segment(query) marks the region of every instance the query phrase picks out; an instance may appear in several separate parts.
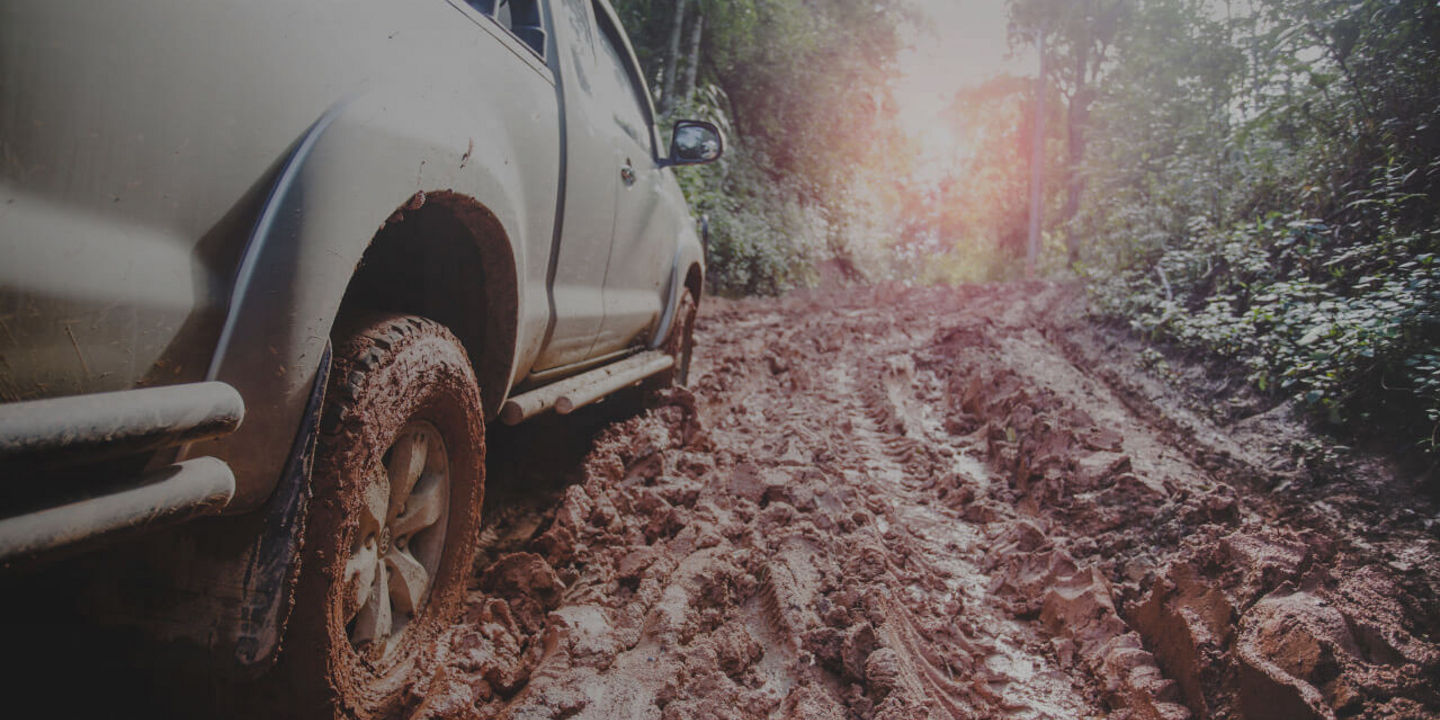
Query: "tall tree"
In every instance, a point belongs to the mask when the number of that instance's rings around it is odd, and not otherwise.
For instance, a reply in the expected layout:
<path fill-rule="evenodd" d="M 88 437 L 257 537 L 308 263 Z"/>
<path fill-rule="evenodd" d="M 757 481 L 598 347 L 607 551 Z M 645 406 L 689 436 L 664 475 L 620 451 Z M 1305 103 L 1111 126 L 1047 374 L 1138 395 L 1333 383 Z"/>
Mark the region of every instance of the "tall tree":
<path fill-rule="evenodd" d="M 659 113 L 667 115 L 673 110 L 675 103 L 675 88 L 686 7 L 688 0 L 674 0 L 669 37 L 663 67 L 662 91 L 659 102 Z"/>
<path fill-rule="evenodd" d="M 705 23 L 705 14 L 697 11 L 693 19 L 686 57 L 685 74 L 680 97 L 680 102 L 687 103 L 693 99 L 695 93 L 700 59 L 701 40 Z"/>
<path fill-rule="evenodd" d="M 1066 160 L 1064 170 L 1066 181 L 1065 203 L 1060 215 L 1066 229 L 1067 254 L 1071 265 L 1080 259 L 1080 233 L 1072 222 L 1081 207 L 1081 198 L 1085 188 L 1085 176 L 1082 170 L 1086 151 L 1091 109 L 1097 97 L 1097 87 L 1105 71 L 1121 22 L 1134 0 L 1011 0 L 1011 16 L 1015 25 L 1044 33 L 1047 39 L 1045 65 L 1049 69 L 1050 79 L 1059 88 L 1065 103 Z"/>

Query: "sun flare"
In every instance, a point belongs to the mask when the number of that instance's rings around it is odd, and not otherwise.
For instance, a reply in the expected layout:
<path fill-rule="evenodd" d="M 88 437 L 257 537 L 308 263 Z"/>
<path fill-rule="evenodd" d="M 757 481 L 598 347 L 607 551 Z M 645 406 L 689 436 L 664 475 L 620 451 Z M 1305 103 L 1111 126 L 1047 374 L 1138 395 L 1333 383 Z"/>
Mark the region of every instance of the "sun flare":
<path fill-rule="evenodd" d="M 892 85 L 900 126 L 921 151 L 921 161 L 928 165 L 950 166 L 973 155 L 982 139 L 978 129 L 969 129 L 952 113 L 956 93 L 964 88 L 976 86 L 1003 74 L 1024 75 L 1033 64 L 1033 56 L 1022 48 L 1012 52 L 1007 41 L 1007 8 L 1005 0 L 915 0 L 926 17 L 925 25 L 905 28 L 908 47 L 898 58 L 899 72 Z"/>

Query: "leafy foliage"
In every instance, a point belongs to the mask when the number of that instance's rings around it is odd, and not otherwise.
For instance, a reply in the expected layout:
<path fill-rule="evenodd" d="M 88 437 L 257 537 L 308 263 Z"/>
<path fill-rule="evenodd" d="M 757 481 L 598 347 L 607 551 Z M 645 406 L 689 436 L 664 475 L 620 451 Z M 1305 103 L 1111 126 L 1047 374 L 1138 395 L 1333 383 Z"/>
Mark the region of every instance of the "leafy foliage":
<path fill-rule="evenodd" d="M 1009 0 L 1018 44 L 1045 38 L 1043 96 L 1028 79 L 1003 77 L 954 97 L 952 132 L 971 138 L 970 153 L 938 169 L 930 149 L 900 132 L 888 84 L 903 22 L 914 22 L 906 0 L 688 0 L 691 27 L 704 16 L 697 92 L 679 100 L 674 115 L 707 117 L 725 127 L 731 143 L 722 163 L 678 173 L 691 205 L 710 219 L 710 278 L 725 293 L 775 293 L 813 280 L 816 260 L 835 259 L 864 277 L 943 282 L 1013 278 L 1023 255 L 1034 102 L 1044 99 L 1045 239 L 1041 267 L 1051 272 L 1077 269 L 1090 280 L 1099 308 L 1148 334 L 1234 360 L 1261 390 L 1295 398 L 1332 422 L 1390 431 L 1440 452 L 1440 93 L 1440 6 L 1432 0 Z M 676 0 L 616 0 L 653 86 L 674 60 Z"/>
<path fill-rule="evenodd" d="M 1085 256 L 1101 308 L 1140 330 L 1241 362 L 1259 389 L 1296 397 L 1333 423 L 1400 431 L 1435 451 L 1440 418 L 1440 228 L 1440 76 L 1440 6 L 1419 0 L 1257 0 L 1223 16 L 1199 0 L 1138 0 L 1120 40 L 1122 53 L 1098 103 L 1085 167 L 1093 188 L 1075 221 L 1093 241 Z"/>
<path fill-rule="evenodd" d="M 846 258 L 858 252 L 851 227 L 874 206 L 855 192 L 857 165 L 875 173 L 895 168 L 905 154 L 893 122 L 895 113 L 887 82 L 899 44 L 896 28 L 904 14 L 902 0 L 831 0 L 822 4 L 797 0 L 691 0 L 691 14 L 704 14 L 699 90 L 693 98 L 682 98 L 673 115 L 722 120 L 730 143 L 724 160 L 718 165 L 677 173 L 694 209 L 708 217 L 710 229 L 709 273 L 713 287 L 725 293 L 775 293 L 810 281 L 814 261 L 833 256 Z M 675 0 L 620 0 L 614 4 L 630 34 L 651 87 L 658 86 Z"/>
<path fill-rule="evenodd" d="M 1205 229 L 1188 238 L 1189 242 L 1163 252 L 1150 274 L 1134 267 L 1096 286 L 1101 306 L 1143 332 L 1216 353 L 1244 365 L 1258 389 L 1293 395 L 1332 421 L 1418 425 L 1440 423 L 1440 369 L 1435 348 L 1440 337 L 1440 265 L 1434 252 L 1415 252 L 1422 245 L 1433 247 L 1438 237 L 1417 235 L 1361 244 L 1339 245 L 1333 229 L 1322 221 L 1273 214 L 1254 223 L 1225 230 Z"/>

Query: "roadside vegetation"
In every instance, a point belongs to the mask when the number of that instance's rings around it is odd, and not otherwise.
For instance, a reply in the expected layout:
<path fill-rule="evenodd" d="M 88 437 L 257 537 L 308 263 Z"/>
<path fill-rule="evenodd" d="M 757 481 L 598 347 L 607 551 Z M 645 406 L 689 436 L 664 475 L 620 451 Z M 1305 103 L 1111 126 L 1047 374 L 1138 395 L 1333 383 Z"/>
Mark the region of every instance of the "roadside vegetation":
<path fill-rule="evenodd" d="M 1440 239 L 1440 6 L 1417 0 L 1270 0 L 1229 4 L 1150 0 L 1129 5 L 1088 126 L 1089 143 L 1082 159 L 1066 168 L 1087 189 L 1075 213 L 1056 217 L 1063 231 L 1086 239 L 1078 263 L 1092 285 L 1099 309 L 1144 333 L 1235 361 L 1258 390 L 1296 399 L 1328 423 L 1384 433 L 1435 454 L 1440 423 Z"/>
<path fill-rule="evenodd" d="M 1440 448 L 1440 48 L 1440 7 L 1429 0 L 1011 0 L 1012 44 L 1020 50 L 1045 37 L 1043 273 L 1082 277 L 1099 312 L 1152 339 L 1225 359 L 1261 392 L 1295 400 L 1325 422 L 1383 433 L 1434 455 Z M 890 81 L 907 32 L 926 25 L 921 8 L 909 0 L 619 0 L 620 10 L 665 117 L 700 116 L 722 124 L 732 144 L 725 162 L 681 177 L 688 197 L 709 222 L 711 282 L 721 294 L 772 294 L 814 282 L 821 263 L 853 280 L 936 283 L 1017 279 L 1023 275 L 1035 79 L 1003 75 L 955 94 L 947 120 L 953 135 L 967 137 L 966 151 L 937 166 L 935 149 L 902 132 Z"/>
<path fill-rule="evenodd" d="M 732 294 L 773 294 L 814 281 L 816 262 L 837 258 L 851 272 L 881 263 L 880 250 L 867 244 L 881 232 L 880 220 L 896 205 L 897 195 L 889 186 L 907 174 L 909 151 L 895 123 L 897 112 L 886 86 L 901 45 L 899 24 L 919 18 L 905 0 L 829 0 L 820 4 L 801 0 L 618 0 L 614 4 L 630 36 L 664 118 L 693 117 L 715 121 L 726 132 L 729 146 L 722 162 L 679 175 L 694 212 L 709 219 L 710 280 L 715 291 Z"/>

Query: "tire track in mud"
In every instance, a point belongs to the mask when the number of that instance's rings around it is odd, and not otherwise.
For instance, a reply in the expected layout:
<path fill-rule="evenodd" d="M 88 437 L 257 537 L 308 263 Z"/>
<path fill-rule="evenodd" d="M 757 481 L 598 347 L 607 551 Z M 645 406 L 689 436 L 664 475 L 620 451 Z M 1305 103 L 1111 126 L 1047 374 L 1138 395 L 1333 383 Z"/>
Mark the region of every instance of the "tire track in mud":
<path fill-rule="evenodd" d="M 451 630 L 429 684 L 417 689 L 408 707 L 411 717 L 592 718 L 1236 718 L 1425 717 L 1440 705 L 1426 685 L 1440 676 L 1432 615 L 1385 571 L 1352 560 L 1334 538 L 1280 522 L 1266 504 L 1213 474 L 1078 357 L 1050 320 L 1068 295 L 1052 286 L 915 291 L 880 289 L 791 295 L 783 300 L 709 301 L 701 309 L 692 387 L 648 397 L 645 412 L 627 418 L 601 406 L 580 451 L 527 468 L 531 487 L 492 509 L 464 621 Z"/>
<path fill-rule="evenodd" d="M 961 483 L 964 473 L 984 472 L 963 450 L 951 449 L 925 413 L 927 405 L 913 393 L 930 385 L 917 385 L 912 354 L 918 342 L 900 332 L 898 339 L 876 337 L 872 327 L 846 327 L 842 321 L 829 334 L 865 338 L 869 355 L 884 360 L 832 365 L 823 372 L 824 398 L 838 406 L 825 414 L 809 413 L 811 420 L 833 425 L 836 420 L 855 453 L 846 459 L 848 482 L 861 486 L 876 503 L 877 527 L 884 546 L 906 548 L 906 558 L 920 576 L 943 581 L 934 588 L 951 596 L 946 602 L 953 608 L 983 607 L 988 579 L 978 569 L 978 530 L 943 506 L 931 507 L 938 473 L 950 465 L 949 481 Z M 999 708 L 1016 717 L 1041 716 L 1080 717 L 1087 705 L 1076 696 L 1068 681 L 1047 683 L 1060 677 L 1044 658 L 1022 649 L 1022 645 L 1037 645 L 1036 633 L 1003 617 L 967 618 L 969 627 L 1000 628 L 963 644 L 964 661 L 981 663 L 962 671 L 970 680 L 958 680 L 949 658 L 935 658 L 916 629 L 916 621 L 901 602 L 887 605 L 887 622 L 879 632 L 885 645 L 897 650 L 894 657 L 902 676 L 912 679 L 912 694 L 928 698 L 953 716 L 965 716 L 968 707 L 960 700 L 945 702 L 949 698 L 977 695 L 992 705 L 987 715 Z M 875 379 L 860 388 L 855 379 L 858 375 Z"/>
<path fill-rule="evenodd" d="M 978 353 L 945 354 L 960 360 L 951 377 L 969 379 L 964 398 L 955 409 L 990 440 L 988 456 L 1010 476 L 1011 503 L 1033 514 L 1045 530 L 1034 534 L 1046 554 L 1029 553 L 1043 581 L 1022 595 L 1046 592 L 1040 616 L 1047 625 L 1062 630 L 1106 690 L 1109 701 L 1139 717 L 1242 717 L 1247 718 L 1436 717 L 1437 659 L 1433 552 L 1428 567 L 1384 560 L 1342 526 L 1313 522 L 1304 496 L 1253 494 L 1269 480 L 1250 459 L 1265 454 L 1257 439 L 1173 419 L 1194 417 L 1183 411 L 1142 404 L 1118 377 L 1121 357 L 1096 363 L 1095 330 L 1066 316 L 1051 287 L 1040 293 L 996 293 L 985 299 L 1006 305 L 1000 322 L 956 334 L 981 346 Z M 1374 471 L 1361 485 L 1405 491 L 1406 480 Z M 1076 633 L 1076 609 L 1093 618 L 1096 608 L 1108 619 Z M 1434 547 L 1434 540 L 1405 532 L 1390 544 Z M 1014 323 L 1014 308 L 1028 305 L 1032 319 Z M 1011 552 L 1011 563 L 1027 554 Z"/>
<path fill-rule="evenodd" d="M 964 648 L 979 663 L 973 685 L 977 693 L 1011 717 L 1081 717 L 1092 709 L 1048 657 L 1037 651 L 1045 640 L 1038 632 L 998 613 L 986 612 L 986 596 L 993 581 L 982 571 L 984 529 L 963 519 L 957 512 L 936 502 L 930 495 L 947 480 L 954 485 L 975 486 L 988 485 L 988 472 L 972 459 L 969 448 L 953 448 L 916 393 L 934 387 L 934 378 L 917 378 L 911 350 L 894 353 L 867 369 L 881 381 L 860 393 L 864 408 L 855 414 L 854 436 L 871 460 L 867 463 L 891 501 L 897 531 L 906 533 L 921 552 L 916 554 L 922 573 L 943 580 L 953 607 L 972 609 L 963 619 L 979 638 Z M 886 634 L 887 645 L 902 648 L 928 666 L 922 676 L 929 681 L 924 689 L 930 696 L 954 694 L 955 675 L 946 659 L 931 660 L 913 623 L 900 608 Z M 837 385 L 847 397 L 855 389 L 852 381 Z M 942 667 L 949 678 L 936 677 Z"/>

